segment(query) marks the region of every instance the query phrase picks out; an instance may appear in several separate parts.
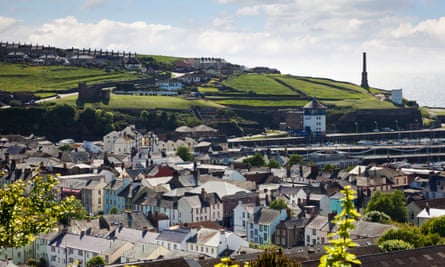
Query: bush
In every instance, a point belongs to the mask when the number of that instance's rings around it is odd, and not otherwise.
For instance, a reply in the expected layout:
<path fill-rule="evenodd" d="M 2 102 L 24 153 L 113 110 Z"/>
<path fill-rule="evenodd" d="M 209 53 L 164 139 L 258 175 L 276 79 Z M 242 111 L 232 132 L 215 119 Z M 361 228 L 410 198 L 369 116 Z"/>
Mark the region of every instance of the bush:
<path fill-rule="evenodd" d="M 413 245 L 409 243 L 402 240 L 387 240 L 382 242 L 378 245 L 380 249 L 384 252 L 395 251 L 400 250 L 413 249 L 414 247 Z"/>

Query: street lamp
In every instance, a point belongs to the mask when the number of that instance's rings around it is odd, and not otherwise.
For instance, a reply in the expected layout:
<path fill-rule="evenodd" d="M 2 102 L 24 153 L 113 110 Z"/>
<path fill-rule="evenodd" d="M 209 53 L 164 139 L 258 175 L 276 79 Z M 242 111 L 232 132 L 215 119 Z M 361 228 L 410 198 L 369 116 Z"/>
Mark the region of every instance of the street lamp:
<path fill-rule="evenodd" d="M 376 125 L 375 129 L 376 133 L 378 130 L 378 125 L 377 121 L 374 121 L 375 127 Z"/>
<path fill-rule="evenodd" d="M 355 124 L 355 128 L 357 134 L 358 132 L 358 123 L 356 120 Z"/>

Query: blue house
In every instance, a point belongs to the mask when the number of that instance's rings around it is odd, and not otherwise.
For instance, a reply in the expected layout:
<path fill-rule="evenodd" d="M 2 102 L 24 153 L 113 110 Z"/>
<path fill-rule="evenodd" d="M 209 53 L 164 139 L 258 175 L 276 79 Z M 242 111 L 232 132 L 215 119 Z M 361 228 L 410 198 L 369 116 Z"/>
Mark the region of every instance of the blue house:
<path fill-rule="evenodd" d="M 250 217 L 247 229 L 247 241 L 257 243 L 259 244 L 272 243 L 273 239 L 273 235 L 275 232 L 276 226 L 283 220 L 287 218 L 287 213 L 286 209 L 278 210 L 272 209 L 265 207 L 256 207 L 253 216 Z"/>
<path fill-rule="evenodd" d="M 131 181 L 130 179 L 119 179 L 115 178 L 103 189 L 104 195 L 104 204 L 103 202 L 104 211 L 103 209 L 104 214 L 109 214 L 112 208 L 115 207 L 117 208 L 119 212 L 125 209 L 126 207 L 126 198 L 119 195 L 125 188 L 127 188 Z"/>

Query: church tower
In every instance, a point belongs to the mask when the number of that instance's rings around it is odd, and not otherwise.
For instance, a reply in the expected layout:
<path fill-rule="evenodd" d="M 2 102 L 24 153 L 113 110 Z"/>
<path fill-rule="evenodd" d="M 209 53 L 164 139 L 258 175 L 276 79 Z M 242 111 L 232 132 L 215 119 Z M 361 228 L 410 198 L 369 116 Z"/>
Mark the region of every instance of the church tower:
<path fill-rule="evenodd" d="M 361 83 L 361 87 L 365 89 L 369 89 L 367 74 L 366 65 L 366 54 L 364 51 L 363 56 L 363 67 Z"/>

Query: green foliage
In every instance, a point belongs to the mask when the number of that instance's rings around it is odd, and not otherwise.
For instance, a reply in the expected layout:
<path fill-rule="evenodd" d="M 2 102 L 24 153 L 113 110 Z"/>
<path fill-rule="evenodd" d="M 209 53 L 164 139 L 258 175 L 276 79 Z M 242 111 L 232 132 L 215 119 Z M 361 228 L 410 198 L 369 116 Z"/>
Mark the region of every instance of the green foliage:
<path fill-rule="evenodd" d="M 382 242 L 389 240 L 402 240 L 412 245 L 417 248 L 439 244 L 441 241 L 440 235 L 436 233 L 423 234 L 419 227 L 415 226 L 405 226 L 398 229 L 392 229 L 387 232 L 379 238 L 378 242 L 379 246 Z"/>
<path fill-rule="evenodd" d="M 438 234 L 442 237 L 445 237 L 445 216 L 440 216 L 442 217 L 433 218 L 427 221 L 423 224 L 422 223 L 421 229 L 422 233 L 427 234 L 433 234 L 437 233 Z"/>
<path fill-rule="evenodd" d="M 383 212 L 373 210 L 366 213 L 362 218 L 362 220 L 372 222 L 384 223 L 385 224 L 390 222 L 392 218 Z"/>
<path fill-rule="evenodd" d="M 68 152 L 73 150 L 74 149 L 72 145 L 70 144 L 65 144 L 63 145 L 59 147 L 58 146 L 59 150 Z"/>
<path fill-rule="evenodd" d="M 295 95 L 295 93 L 286 86 L 278 82 L 269 75 L 251 74 L 243 74 L 245 75 L 232 76 L 222 83 L 227 86 L 241 92 L 259 95 L 264 94 L 287 95 Z"/>
<path fill-rule="evenodd" d="M 409 243 L 402 240 L 388 240 L 384 241 L 379 244 L 379 248 L 384 252 L 395 251 L 400 250 L 413 249 L 414 247 L 413 245 Z"/>
<path fill-rule="evenodd" d="M 269 168 L 280 168 L 280 165 L 276 160 L 272 159 L 271 161 L 270 159 L 267 165 Z"/>
<path fill-rule="evenodd" d="M 247 158 L 243 159 L 243 163 L 246 163 L 251 165 L 252 166 L 258 167 L 265 166 L 266 164 L 264 157 L 261 154 L 257 153 L 255 155 Z"/>
<path fill-rule="evenodd" d="M 87 267 L 96 267 L 105 265 L 106 263 L 103 257 L 99 256 L 94 256 L 87 261 Z"/>
<path fill-rule="evenodd" d="M 328 163 L 329 164 L 325 164 L 322 169 L 323 172 L 327 172 L 331 174 L 332 174 L 339 169 L 338 168 L 336 165 Z"/>
<path fill-rule="evenodd" d="M 283 198 L 277 198 L 271 202 L 269 206 L 271 209 L 280 210 L 285 209 L 287 208 L 287 204 L 285 199 Z"/>
<path fill-rule="evenodd" d="M 59 220 L 67 213 L 74 213 L 76 210 L 73 204 L 76 198 L 72 197 L 65 198 L 60 201 L 57 200 L 55 192 L 57 180 L 51 176 L 44 178 L 41 176 L 37 176 L 29 181 L 18 180 L 10 184 L 4 184 L 0 190 L 0 247 L 20 247 L 32 242 L 37 234 L 48 232 L 58 225 Z"/>
<path fill-rule="evenodd" d="M 393 192 L 389 193 L 378 191 L 373 192 L 371 198 L 366 207 L 366 212 L 375 211 L 379 211 L 384 213 L 391 217 L 392 220 L 399 222 L 406 222 L 407 220 L 406 198 L 403 192 L 399 190 L 394 190 Z"/>
<path fill-rule="evenodd" d="M 33 66 L 0 62 L 0 89 L 10 92 L 23 91 L 33 92 L 40 91 L 53 91 L 70 89 L 77 87 L 80 82 L 88 82 L 88 84 L 105 81 L 120 81 L 136 79 L 138 78 L 135 74 L 123 72 L 118 72 L 108 73 L 100 69 L 62 66 Z"/>
<path fill-rule="evenodd" d="M 181 146 L 177 148 L 176 155 L 180 157 L 183 161 L 191 161 L 193 157 L 188 147 L 184 146 Z"/>
<path fill-rule="evenodd" d="M 72 210 L 64 213 L 60 220 L 60 222 L 66 225 L 70 224 L 71 219 L 76 219 L 83 220 L 87 218 L 88 217 L 88 213 L 85 209 L 81 201 L 77 199 L 73 199 L 71 203 Z"/>
<path fill-rule="evenodd" d="M 357 244 L 352 241 L 350 237 L 350 231 L 354 229 L 356 220 L 358 219 L 360 215 L 354 207 L 354 199 L 356 199 L 356 193 L 350 186 L 346 186 L 341 192 L 344 196 L 341 205 L 343 208 L 340 214 L 336 215 L 333 221 L 337 226 L 338 228 L 337 232 L 329 234 L 330 239 L 329 241 L 330 245 L 325 247 L 327 253 L 321 257 L 319 267 L 345 267 L 352 266 L 352 264 L 361 264 L 354 254 L 348 252 L 348 248 L 357 246 Z"/>
<path fill-rule="evenodd" d="M 302 156 L 298 154 L 292 154 L 289 158 L 286 164 L 284 165 L 288 168 L 290 168 L 294 165 L 298 164 L 302 164 L 304 160 Z"/>
<path fill-rule="evenodd" d="M 272 266 L 279 267 L 300 267 L 303 265 L 294 259 L 292 259 L 285 254 L 283 253 L 281 248 L 278 249 L 267 249 L 254 260 L 249 264 L 249 266 L 254 267 L 268 267 Z"/>
<path fill-rule="evenodd" d="M 265 250 L 270 249 L 278 249 L 281 247 L 277 245 L 271 243 L 270 240 L 267 240 L 264 244 L 260 244 L 252 242 L 249 242 L 249 248 Z"/>
<path fill-rule="evenodd" d="M 119 211 L 117 207 L 113 207 L 111 208 L 109 213 L 112 214 L 118 214 Z"/>

